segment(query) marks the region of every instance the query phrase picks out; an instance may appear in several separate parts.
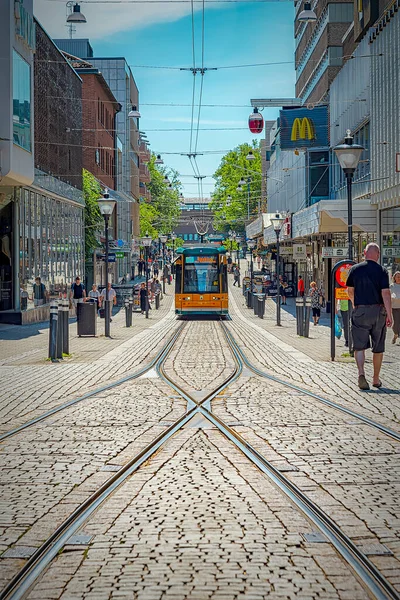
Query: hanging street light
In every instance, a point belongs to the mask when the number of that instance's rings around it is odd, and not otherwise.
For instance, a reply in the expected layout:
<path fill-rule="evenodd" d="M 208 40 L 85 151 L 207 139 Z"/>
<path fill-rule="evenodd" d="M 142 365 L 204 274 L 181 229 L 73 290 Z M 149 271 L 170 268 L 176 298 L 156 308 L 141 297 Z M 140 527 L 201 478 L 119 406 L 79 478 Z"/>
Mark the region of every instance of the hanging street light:
<path fill-rule="evenodd" d="M 262 115 L 258 112 L 258 108 L 254 108 L 254 112 L 249 116 L 248 123 L 249 128 L 251 132 L 255 134 L 259 134 L 262 133 L 264 126 L 264 120 Z"/>
<path fill-rule="evenodd" d="M 254 161 L 256 157 L 255 157 L 254 153 L 250 150 L 246 157 L 246 160 L 250 161 Z"/>
<path fill-rule="evenodd" d="M 280 285 L 280 235 L 283 225 L 285 221 L 285 217 L 284 217 L 278 213 L 273 217 L 271 219 L 271 223 L 274 229 L 276 235 L 277 241 L 276 269 L 277 287 L 277 296 L 276 319 L 276 323 L 279 327 L 281 324 L 281 310 L 280 302 L 281 304 Z"/>
<path fill-rule="evenodd" d="M 87 21 L 86 17 L 81 13 L 80 6 L 78 2 L 77 2 L 72 5 L 72 2 L 68 2 L 66 6 L 72 6 L 73 10 L 73 12 L 67 17 L 66 21 L 71 24 L 82 23 L 86 23 Z"/>
<path fill-rule="evenodd" d="M 149 277 L 148 260 L 148 255 L 152 242 L 152 237 L 147 234 L 141 238 L 141 243 L 144 248 L 145 252 L 145 268 L 146 290 L 146 307 L 145 314 L 147 320 L 149 317 L 149 309 L 148 286 Z"/>
<path fill-rule="evenodd" d="M 160 165 L 164 164 L 164 162 L 161 157 L 161 155 L 157 155 L 155 162 L 156 165 Z"/>
<path fill-rule="evenodd" d="M 315 12 L 312 10 L 310 2 L 306 2 L 305 1 L 303 10 L 298 14 L 297 20 L 300 22 L 308 23 L 315 22 L 317 21 L 317 17 Z"/>
<path fill-rule="evenodd" d="M 101 213 L 104 218 L 105 228 L 105 269 L 106 277 L 105 288 L 106 292 L 105 307 L 105 337 L 110 337 L 110 325 L 111 313 L 109 296 L 108 283 L 109 253 L 109 221 L 115 207 L 116 202 L 110 199 L 107 188 L 104 191 L 103 196 L 97 199 L 98 206 Z"/>
<path fill-rule="evenodd" d="M 353 258 L 353 234 L 352 211 L 352 183 L 355 170 L 356 170 L 364 148 L 363 146 L 353 143 L 353 137 L 351 136 L 351 132 L 348 128 L 344 142 L 344 143 L 334 147 L 334 151 L 338 159 L 340 165 L 346 177 L 347 189 L 348 226 L 348 257 L 351 261 Z"/>
<path fill-rule="evenodd" d="M 131 118 L 140 118 L 141 116 L 140 112 L 138 111 L 136 106 L 134 105 L 133 104 L 132 109 L 128 114 L 128 117 Z"/>

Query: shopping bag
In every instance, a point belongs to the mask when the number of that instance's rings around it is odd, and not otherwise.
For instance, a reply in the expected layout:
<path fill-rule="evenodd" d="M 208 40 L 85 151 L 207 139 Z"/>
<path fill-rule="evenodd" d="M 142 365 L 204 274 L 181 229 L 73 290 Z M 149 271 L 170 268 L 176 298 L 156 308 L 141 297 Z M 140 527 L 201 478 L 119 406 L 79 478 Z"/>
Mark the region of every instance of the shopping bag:
<path fill-rule="evenodd" d="M 337 339 L 340 339 L 342 334 L 342 329 L 338 315 L 336 313 L 335 318 L 335 335 Z"/>
<path fill-rule="evenodd" d="M 100 308 L 99 310 L 99 314 L 100 318 L 105 318 L 105 310 L 104 308 Z"/>

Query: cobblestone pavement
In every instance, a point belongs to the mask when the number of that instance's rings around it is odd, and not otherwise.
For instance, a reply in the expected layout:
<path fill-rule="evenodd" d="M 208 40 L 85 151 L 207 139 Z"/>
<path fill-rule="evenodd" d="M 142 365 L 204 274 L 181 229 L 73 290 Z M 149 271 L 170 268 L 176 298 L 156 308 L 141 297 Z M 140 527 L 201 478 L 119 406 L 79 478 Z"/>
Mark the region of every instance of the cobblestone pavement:
<path fill-rule="evenodd" d="M 45 361 L 44 357 L 36 364 L 17 364 L 0 366 L 0 375 L 2 382 L 0 393 L 0 433 L 15 427 L 72 398 L 78 397 L 102 384 L 122 377 L 150 360 L 179 325 L 175 318 L 172 305 L 172 296 L 164 297 L 164 305 L 162 310 L 152 312 L 152 318 L 147 320 L 141 315 L 134 315 L 134 327 L 126 328 L 123 314 L 119 313 L 112 323 L 112 331 L 113 339 L 101 338 L 72 338 L 72 358 L 58 364 Z M 7 347 L 10 341 L 1 344 L 2 348 Z M 75 346 L 78 350 L 75 357 Z"/>
<path fill-rule="evenodd" d="M 191 424 L 169 441 L 162 450 L 124 484 L 84 527 L 85 534 L 93 535 L 89 548 L 61 554 L 29 595 L 28 599 L 99 600 L 112 598 L 147 599 L 225 599 L 299 598 L 350 599 L 367 598 L 366 594 L 329 544 L 313 544 L 305 541 L 301 534 L 311 531 L 310 526 L 260 472 L 214 429 L 191 428 Z"/>
<path fill-rule="evenodd" d="M 398 501 L 400 490 L 400 448 L 399 443 L 361 423 L 326 406 L 314 404 L 298 392 L 286 389 L 281 385 L 256 377 L 242 377 L 212 402 L 212 408 L 220 418 L 231 424 L 247 440 L 324 510 L 357 545 L 366 552 L 381 571 L 400 592 L 400 533 L 398 509 Z"/>
<path fill-rule="evenodd" d="M 133 381 L 66 409 L 54 416 L 5 441 L 1 446 L 2 461 L 1 482 L 0 552 L 5 552 L 13 543 L 18 547 L 38 547 L 74 509 L 109 478 L 113 471 L 127 462 L 183 413 L 186 407 L 185 401 L 173 394 L 171 388 L 157 379 L 151 379 L 144 377 L 139 380 Z M 20 568 L 23 561 L 4 558 L 0 562 L 0 582 L 5 582 Z"/>
<path fill-rule="evenodd" d="M 231 295 L 230 312 L 233 321 L 227 323 L 229 328 L 253 364 L 282 379 L 296 384 L 376 420 L 400 432 L 400 379 L 398 361 L 384 362 L 383 369 L 383 379 L 388 386 L 379 390 L 373 388 L 369 391 L 362 391 L 358 389 L 356 367 L 354 363 L 327 362 L 323 360 L 317 360 L 279 338 L 280 332 L 275 326 L 273 334 L 269 331 L 265 321 L 252 316 L 252 311 L 244 307 L 244 299 L 241 291 L 234 289 Z M 366 366 L 367 378 L 371 378 L 371 366 L 368 362 Z M 313 341 L 315 345 L 322 342 Z"/>
<path fill-rule="evenodd" d="M 165 363 L 165 373 L 183 389 L 192 395 L 198 401 L 222 384 L 235 370 L 235 363 L 231 352 L 226 343 L 224 334 L 218 322 L 214 321 L 195 321 L 187 324 L 186 328 Z"/>

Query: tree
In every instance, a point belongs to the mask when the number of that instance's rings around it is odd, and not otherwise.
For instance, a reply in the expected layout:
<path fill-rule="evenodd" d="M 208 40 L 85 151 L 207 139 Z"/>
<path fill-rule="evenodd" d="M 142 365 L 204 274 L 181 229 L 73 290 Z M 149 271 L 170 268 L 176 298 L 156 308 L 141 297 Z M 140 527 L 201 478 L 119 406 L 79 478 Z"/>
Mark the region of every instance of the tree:
<path fill-rule="evenodd" d="M 103 225 L 103 219 L 97 201 L 102 194 L 100 183 L 98 181 L 89 171 L 83 169 L 83 195 L 85 203 L 84 217 L 85 233 L 85 257 L 86 261 L 91 262 L 93 258 L 93 253 L 99 245 L 99 241 L 98 237 Z"/>
<path fill-rule="evenodd" d="M 152 196 L 151 204 L 142 203 L 140 207 L 140 227 L 141 235 L 148 234 L 155 238 L 162 234 L 171 233 L 177 225 L 180 214 L 180 199 L 179 194 L 181 185 L 176 171 L 165 167 L 161 168 L 155 165 L 156 156 L 153 154 L 148 165 L 151 177 L 151 181 L 148 186 Z M 169 181 L 164 178 L 167 176 Z"/>
<path fill-rule="evenodd" d="M 254 140 L 251 146 L 246 143 L 240 145 L 226 154 L 223 158 L 214 176 L 216 183 L 210 207 L 214 212 L 214 226 L 216 230 L 228 233 L 229 228 L 239 232 L 244 231 L 246 222 L 248 218 L 248 196 L 250 200 L 249 205 L 250 219 L 258 213 L 258 209 L 261 198 L 261 183 L 262 179 L 260 146 L 258 141 Z M 242 177 L 246 182 L 240 191 L 237 190 L 239 182 Z M 250 161 L 246 158 L 250 150 L 253 152 L 254 160 Z M 230 195 L 232 200 L 227 200 Z"/>

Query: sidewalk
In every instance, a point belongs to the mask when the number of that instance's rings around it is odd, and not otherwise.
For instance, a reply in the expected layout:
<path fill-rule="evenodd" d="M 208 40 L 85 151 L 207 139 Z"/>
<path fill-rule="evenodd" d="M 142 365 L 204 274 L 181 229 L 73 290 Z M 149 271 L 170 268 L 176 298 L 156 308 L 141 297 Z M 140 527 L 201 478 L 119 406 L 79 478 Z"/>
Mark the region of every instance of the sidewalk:
<path fill-rule="evenodd" d="M 122 309 L 114 316 L 111 325 L 111 339 L 104 337 L 104 320 L 99 318 L 98 329 L 99 337 L 79 338 L 76 333 L 76 324 L 70 324 L 70 351 L 72 356 L 57 364 L 47 361 L 48 335 L 48 327 L 44 325 L 24 327 L 2 328 L 0 334 L 2 340 L 1 347 L 0 376 L 3 382 L 0 392 L 0 430 L 4 431 L 72 398 L 79 396 L 103 383 L 120 378 L 150 359 L 178 326 L 173 309 L 173 297 L 172 290 L 164 298 L 159 310 L 151 309 L 148 320 L 138 312 L 133 315 L 133 327 L 125 328 L 125 313 Z M 22 337 L 27 330 L 28 336 Z"/>

